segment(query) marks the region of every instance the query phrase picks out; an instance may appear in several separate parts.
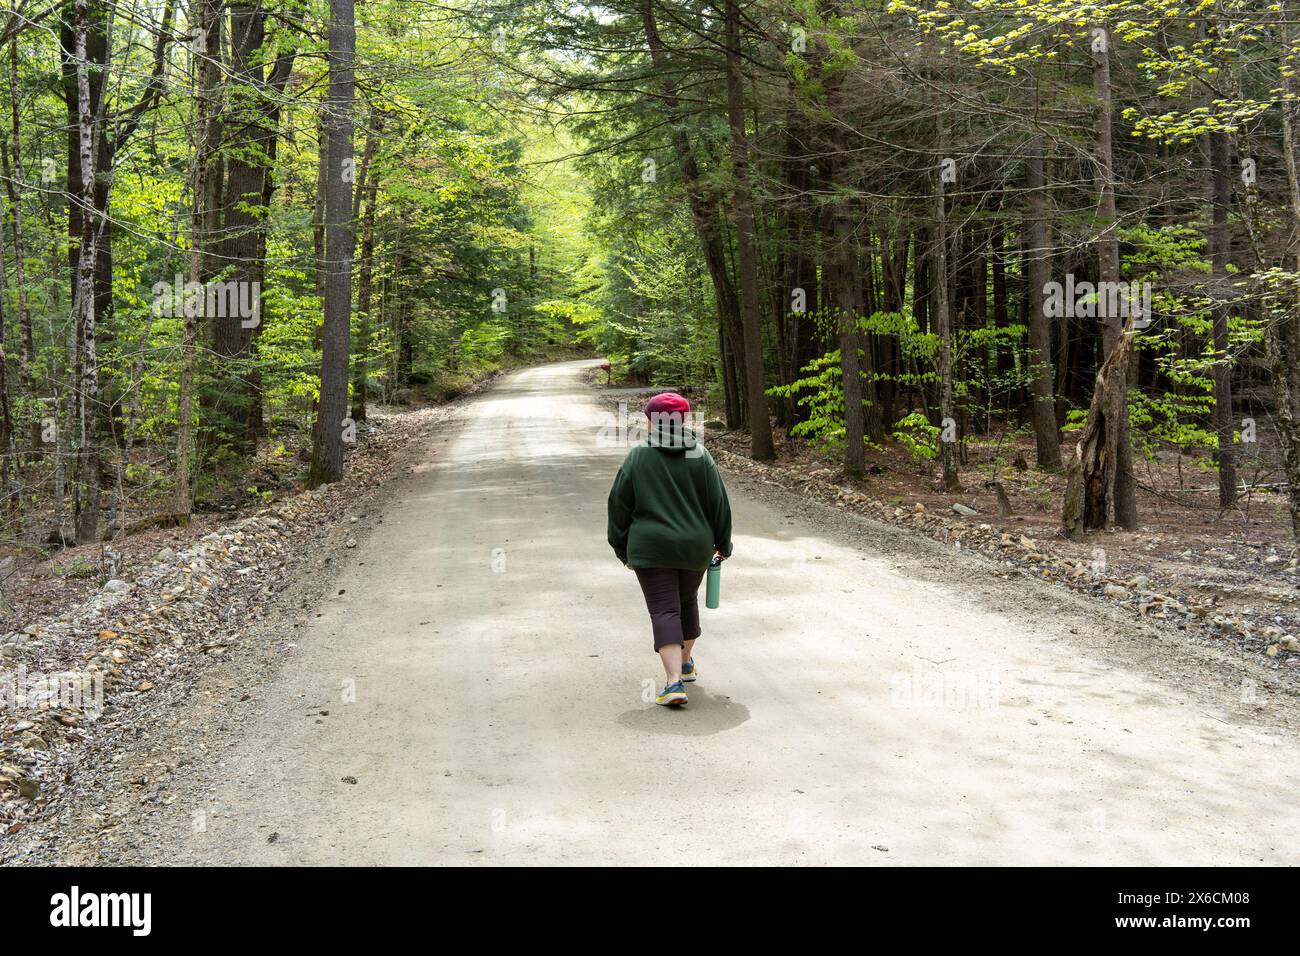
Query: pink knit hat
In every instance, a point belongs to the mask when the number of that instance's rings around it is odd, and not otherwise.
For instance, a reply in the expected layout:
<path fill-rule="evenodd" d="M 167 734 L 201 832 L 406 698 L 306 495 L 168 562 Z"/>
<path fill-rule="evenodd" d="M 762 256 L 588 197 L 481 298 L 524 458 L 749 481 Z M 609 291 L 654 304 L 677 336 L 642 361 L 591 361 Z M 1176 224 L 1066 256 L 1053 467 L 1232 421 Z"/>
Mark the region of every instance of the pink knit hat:
<path fill-rule="evenodd" d="M 689 401 L 679 394 L 672 392 L 665 392 L 651 398 L 644 408 L 644 413 L 648 416 L 678 413 L 683 416 L 690 412 L 691 408 Z"/>

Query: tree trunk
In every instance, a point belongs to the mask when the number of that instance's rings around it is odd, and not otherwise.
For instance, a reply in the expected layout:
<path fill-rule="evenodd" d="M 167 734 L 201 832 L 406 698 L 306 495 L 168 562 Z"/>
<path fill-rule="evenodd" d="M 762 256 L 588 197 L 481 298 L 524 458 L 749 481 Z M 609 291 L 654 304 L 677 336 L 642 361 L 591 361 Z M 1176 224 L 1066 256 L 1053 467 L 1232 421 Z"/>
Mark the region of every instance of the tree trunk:
<path fill-rule="evenodd" d="M 375 229 L 378 186 L 378 173 L 374 168 L 374 157 L 382 137 L 383 115 L 378 109 L 372 109 L 370 127 L 364 152 L 363 167 L 358 185 L 358 197 L 364 203 L 361 212 L 362 226 L 361 259 L 358 283 L 358 310 L 360 323 L 357 353 L 353 360 L 353 387 L 351 416 L 355 422 L 365 421 L 367 416 L 369 366 L 367 362 L 372 336 L 372 309 L 375 245 Z"/>
<path fill-rule="evenodd" d="M 1118 451 L 1122 437 L 1119 426 L 1127 400 L 1127 377 L 1132 348 L 1133 335 L 1131 323 L 1121 334 L 1116 346 L 1098 372 L 1087 422 L 1067 469 L 1068 478 L 1062 513 L 1062 529 L 1067 536 L 1078 540 L 1085 530 L 1105 529 L 1118 481 L 1120 462 Z"/>
<path fill-rule="evenodd" d="M 720 372 L 723 389 L 726 420 L 729 429 L 738 428 L 743 420 L 739 390 L 735 368 L 735 361 L 726 327 L 720 322 L 718 332 L 719 338 Z"/>
<path fill-rule="evenodd" d="M 834 263 L 833 276 L 844 407 L 845 433 L 844 467 L 847 474 L 860 477 L 864 473 L 865 437 L 864 394 L 861 358 L 859 354 L 858 316 L 854 284 L 857 265 L 851 223 L 847 209 L 841 201 L 834 212 L 834 247 L 830 258 Z"/>
<path fill-rule="evenodd" d="M 297 54 L 296 48 L 278 55 L 269 80 L 270 100 L 265 104 L 266 114 L 261 132 L 264 137 L 263 161 L 264 169 L 261 208 L 265 217 L 257 229 L 258 253 L 254 272 L 260 289 L 265 290 L 267 286 L 266 262 L 267 222 L 276 190 L 275 171 L 280 136 L 281 100 L 288 86 Z M 258 361 L 259 340 L 264 324 L 260 322 L 253 330 L 250 359 L 252 363 L 248 376 L 248 441 L 255 447 L 257 440 L 267 433 L 264 419 L 262 376 Z"/>
<path fill-rule="evenodd" d="M 108 214 L 113 163 L 113 142 L 108 133 L 105 90 L 110 58 L 110 5 L 104 0 L 91 0 L 87 3 L 83 61 L 78 59 L 75 20 L 63 22 L 60 32 L 63 92 L 67 107 L 68 196 L 82 197 L 87 184 L 82 183 L 80 112 L 84 95 L 94 133 L 94 179 L 90 186 L 91 203 L 69 202 L 68 206 L 68 260 L 72 298 L 76 297 L 81 242 L 85 234 L 85 219 L 89 219 L 95 224 L 95 258 L 93 264 L 93 322 L 97 338 L 96 349 L 111 342 L 113 222 Z M 117 406 L 116 387 L 105 369 L 96 367 L 96 441 L 111 436 Z M 85 343 L 78 338 L 79 371 L 85 355 Z M 87 71 L 84 91 L 79 83 L 78 69 L 83 65 Z"/>
<path fill-rule="evenodd" d="M 806 248 L 810 238 L 811 211 L 805 198 L 810 187 L 806 141 L 807 125 L 798 109 L 791 109 L 787 112 L 785 146 L 782 162 L 783 181 L 787 194 L 783 214 L 781 236 L 783 243 L 778 270 L 780 286 L 776 289 L 774 315 L 779 336 L 779 375 L 781 385 L 788 385 L 800 378 L 803 369 L 817 356 L 815 318 L 816 264 Z M 787 429 L 806 419 L 808 411 L 799 401 L 808 394 L 808 390 L 799 390 L 785 399 L 781 419 Z"/>
<path fill-rule="evenodd" d="M 1101 234 L 1098 240 L 1099 282 L 1119 284 L 1120 278 L 1119 242 L 1115 232 L 1118 218 L 1115 195 L 1113 147 L 1113 115 L 1110 70 L 1110 33 L 1107 25 L 1095 23 L 1092 48 L 1094 93 L 1097 101 L 1096 112 L 1097 126 L 1096 155 L 1099 184 L 1098 212 Z M 1116 522 L 1121 528 L 1132 529 L 1137 527 L 1136 492 L 1126 399 L 1118 411 L 1114 496 Z M 1113 354 L 1122 333 L 1123 323 L 1119 314 L 1105 316 L 1103 328 L 1103 352 L 1107 355 Z"/>
<path fill-rule="evenodd" d="M 403 291 L 402 282 L 408 263 L 407 255 L 398 236 L 394 244 L 393 256 L 394 262 L 391 283 L 391 292 L 395 306 L 393 312 L 394 339 L 397 343 L 395 354 L 395 381 L 399 387 L 409 386 L 414 364 L 414 333 L 408 298 Z"/>
<path fill-rule="evenodd" d="M 743 77 L 741 72 L 740 23 L 738 0 L 725 0 L 725 15 L 728 117 L 731 133 L 732 167 L 737 240 L 737 256 L 740 285 L 743 363 L 751 443 L 751 457 L 757 460 L 772 460 L 775 455 L 765 391 L 755 233 L 749 169 L 749 146 L 743 102 Z"/>
<path fill-rule="evenodd" d="M 1209 133 L 1212 188 L 1212 222 L 1209 239 L 1213 286 L 1212 344 L 1215 355 L 1213 374 L 1215 399 L 1214 420 L 1218 442 L 1214 457 L 1219 469 L 1219 499 L 1222 510 L 1235 507 L 1237 481 L 1233 443 L 1235 437 L 1231 382 L 1231 364 L 1228 348 L 1229 303 L 1232 292 L 1228 271 L 1231 246 L 1229 227 L 1229 213 L 1232 201 L 1229 138 L 1225 131 Z"/>
<path fill-rule="evenodd" d="M 18 42 L 14 41 L 10 43 L 10 77 L 11 138 L 8 151 L 0 150 L 4 158 L 4 173 L 10 208 L 18 300 L 19 366 L 19 384 L 25 397 L 35 398 L 37 393 L 33 373 L 33 364 L 36 356 L 31 312 L 27 286 L 22 208 L 17 179 L 22 167 Z M 40 456 L 43 444 L 41 423 L 38 417 L 33 420 L 27 441 L 32 457 Z"/>
<path fill-rule="evenodd" d="M 191 16 L 197 40 L 194 62 L 195 82 L 195 139 L 191 180 L 192 200 L 189 281 L 201 286 L 207 279 L 205 252 L 210 230 L 210 219 L 214 213 L 211 178 L 214 174 L 213 163 L 215 125 L 213 101 L 219 74 L 214 51 L 219 46 L 220 20 L 214 0 L 194 0 Z M 194 439 L 194 384 L 196 353 L 200 328 L 198 303 L 181 303 L 183 322 L 178 408 L 177 458 L 173 511 L 187 521 L 194 508 L 191 480 Z"/>
<path fill-rule="evenodd" d="M 899 237 L 891 242 L 887 236 L 882 236 L 882 310 L 887 313 L 896 314 L 903 312 L 911 237 L 904 230 Z M 896 336 L 885 336 L 879 368 L 883 377 L 878 389 L 878 396 L 881 406 L 881 420 L 883 428 L 888 430 L 899 418 L 897 404 L 900 390 L 896 382 L 901 371 L 899 342 Z"/>
<path fill-rule="evenodd" d="M 1027 320 L 1030 344 L 1030 360 L 1033 364 L 1032 395 L 1033 399 L 1032 416 L 1036 445 L 1036 465 L 1042 471 L 1057 472 L 1061 470 L 1060 439 L 1056 418 L 1054 388 L 1054 368 L 1051 347 L 1050 317 L 1046 313 L 1044 295 L 1050 276 L 1047 254 L 1048 240 L 1043 136 L 1036 136 L 1026 157 L 1026 186 L 1028 194 L 1029 212 L 1026 226 L 1028 259 L 1024 271 L 1027 277 Z"/>
<path fill-rule="evenodd" d="M 324 300 L 327 271 L 326 258 L 327 215 L 326 200 L 328 189 L 330 160 L 329 155 L 330 137 L 328 123 L 328 114 L 322 113 L 319 122 L 319 153 L 318 157 L 315 205 L 313 215 L 313 243 L 316 267 L 316 292 Z M 319 330 L 317 338 L 319 343 Z"/>
<path fill-rule="evenodd" d="M 727 262 L 723 239 L 721 211 L 716 200 L 705 191 L 693 148 L 680 115 L 676 90 L 666 83 L 663 95 L 666 116 L 672 127 L 672 146 L 679 165 L 692 215 L 714 291 L 724 342 L 735 349 L 743 340 L 740 304 Z M 740 394 L 745 388 L 745 370 L 743 362 L 733 361 L 729 369 L 724 358 L 720 372 L 726 384 L 733 379 L 740 383 L 724 390 L 727 399 L 725 408 L 728 427 L 734 429 L 741 427 L 745 420 Z M 642 0 L 641 9 L 643 29 L 654 70 L 659 75 L 668 75 L 667 51 L 659 33 L 652 0 Z"/>
<path fill-rule="evenodd" d="M 948 236 L 945 188 L 942 167 L 936 164 L 933 209 L 933 246 L 931 256 L 934 312 L 933 319 L 933 330 L 939 339 L 940 409 L 941 427 L 939 454 L 943 486 L 948 491 L 960 490 L 958 471 L 958 443 L 960 436 L 956 420 L 953 373 L 952 334 L 948 282 Z M 940 146 L 942 146 L 942 130 L 940 130 Z"/>
<path fill-rule="evenodd" d="M 19 511 L 19 499 L 11 494 L 10 485 L 11 476 L 17 469 L 16 447 L 8 380 L 7 357 L 0 347 L 0 450 L 5 455 L 0 463 L 0 488 L 3 492 L 3 499 L 13 515 L 15 528 L 21 519 Z M 4 308 L 3 296 L 0 296 L 0 345 L 6 340 L 8 320 Z M 0 265 L 4 260 L 3 230 L 0 229 Z"/>
<path fill-rule="evenodd" d="M 230 57 L 222 132 L 225 178 L 219 213 L 221 280 L 236 283 L 238 302 L 252 305 L 253 315 L 236 309 L 234 314 L 207 316 L 215 378 L 210 407 L 206 412 L 214 444 L 246 457 L 255 448 L 251 420 L 254 397 L 250 385 L 253 336 L 261 323 L 260 272 L 264 258 L 265 210 L 261 208 L 268 169 L 266 152 L 267 138 L 276 134 L 266 129 L 265 72 L 259 58 L 265 38 L 266 9 L 247 2 L 230 4 Z"/>
<path fill-rule="evenodd" d="M 1300 280 L 1287 303 L 1284 298 L 1274 320 L 1265 325 L 1270 377 L 1276 405 L 1277 430 L 1283 453 L 1284 467 L 1288 485 L 1288 500 L 1294 540 L 1300 546 Z M 1300 144 L 1300 80 L 1293 74 L 1288 58 L 1295 45 L 1294 24 L 1300 16 L 1300 3 L 1286 3 L 1285 41 L 1280 59 L 1284 88 L 1289 97 L 1281 101 L 1284 161 L 1287 172 L 1291 227 L 1293 265 L 1296 275 L 1300 278 L 1300 171 L 1296 151 Z"/>
<path fill-rule="evenodd" d="M 87 47 L 91 16 L 89 0 L 76 0 L 74 8 L 74 38 L 76 85 L 78 160 L 81 190 L 79 198 L 82 209 L 92 213 L 77 216 L 81 227 L 77 252 L 76 282 L 73 306 L 73 320 L 77 327 L 79 453 L 78 458 L 79 499 L 76 520 L 76 538 L 80 544 L 96 540 L 98 533 L 100 494 L 98 439 L 99 392 L 96 341 L 96 287 L 97 242 L 101 224 L 94 213 L 97 176 L 97 130 L 92 108 Z"/>
<path fill-rule="evenodd" d="M 833 298 L 833 312 L 839 353 L 845 429 L 844 470 L 849 476 L 860 477 L 865 470 L 866 402 L 868 398 L 865 387 L 863 342 L 858 325 L 862 312 L 858 287 L 859 257 L 849 196 L 852 185 L 849 181 L 843 136 L 835 123 L 826 124 L 824 135 L 831 169 L 829 182 L 836 198 L 830 209 L 830 230 L 826 244 L 827 281 Z M 839 81 L 828 83 L 827 104 L 832 113 L 837 112 L 840 87 Z"/>
<path fill-rule="evenodd" d="M 348 407 L 351 295 L 351 272 L 354 244 L 351 214 L 351 169 L 353 157 L 354 60 L 355 46 L 354 0 L 330 0 L 328 110 L 326 121 L 329 163 L 326 193 L 325 289 L 320 392 L 308 484 L 312 487 L 342 479 L 344 430 Z"/>

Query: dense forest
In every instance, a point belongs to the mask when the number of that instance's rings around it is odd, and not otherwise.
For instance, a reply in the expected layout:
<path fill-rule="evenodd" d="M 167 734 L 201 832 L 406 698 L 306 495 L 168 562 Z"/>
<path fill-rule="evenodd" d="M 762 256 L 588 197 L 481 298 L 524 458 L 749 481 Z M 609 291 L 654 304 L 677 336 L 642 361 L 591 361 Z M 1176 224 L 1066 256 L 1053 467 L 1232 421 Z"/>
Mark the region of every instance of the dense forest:
<path fill-rule="evenodd" d="M 863 476 L 872 449 L 900 445 L 956 490 L 971 442 L 993 433 L 1025 436 L 1028 466 L 1070 476 L 1060 514 L 1066 531 L 1138 524 L 1141 464 L 1170 455 L 1212 468 L 1224 513 L 1254 488 L 1282 493 L 1300 535 L 1300 77 L 1300 3 L 1150 0 L 1118 3 L 767 0 L 456 3 L 332 0 L 10 0 L 0 48 L 9 100 L 0 138 L 3 361 L 0 365 L 1 482 L 9 540 L 83 544 L 257 499 L 287 485 L 337 481 L 373 407 L 449 397 L 504 364 L 579 350 L 608 358 L 613 378 L 691 390 L 763 460 L 777 455 L 782 434 L 836 455 L 848 477 Z"/>

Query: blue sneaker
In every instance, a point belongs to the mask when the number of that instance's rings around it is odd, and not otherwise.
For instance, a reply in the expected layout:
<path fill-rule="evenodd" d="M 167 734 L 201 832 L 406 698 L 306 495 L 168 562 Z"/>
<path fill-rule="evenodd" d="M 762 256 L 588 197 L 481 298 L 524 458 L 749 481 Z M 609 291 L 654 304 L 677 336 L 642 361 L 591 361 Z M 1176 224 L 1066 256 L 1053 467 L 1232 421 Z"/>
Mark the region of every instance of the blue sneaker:
<path fill-rule="evenodd" d="M 692 682 L 697 680 L 698 671 L 692 657 L 688 661 L 683 664 L 681 679 L 685 682 Z"/>
<path fill-rule="evenodd" d="M 656 696 L 656 703 L 665 706 L 679 706 L 686 703 L 688 698 L 681 680 L 665 686 L 663 690 Z"/>

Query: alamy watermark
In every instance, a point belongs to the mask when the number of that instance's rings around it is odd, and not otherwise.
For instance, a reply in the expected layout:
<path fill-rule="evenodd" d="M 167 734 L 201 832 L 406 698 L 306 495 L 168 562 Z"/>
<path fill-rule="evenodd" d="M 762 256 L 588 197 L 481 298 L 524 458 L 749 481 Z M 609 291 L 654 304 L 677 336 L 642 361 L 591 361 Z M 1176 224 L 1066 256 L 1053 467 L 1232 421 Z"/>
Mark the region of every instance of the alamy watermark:
<path fill-rule="evenodd" d="M 178 272 L 172 282 L 160 281 L 153 286 L 153 315 L 160 316 L 194 318 L 238 318 L 242 328 L 254 328 L 260 325 L 261 303 L 261 280 L 246 281 L 240 280 L 200 282 L 186 281 Z"/>
<path fill-rule="evenodd" d="M 911 710 L 947 710 L 991 712 L 997 709 L 1002 701 L 1001 674 L 996 670 L 947 672 L 917 666 L 910 672 L 901 672 L 891 675 L 891 703 L 894 707 Z"/>
<path fill-rule="evenodd" d="M 629 415 L 627 403 L 619 403 L 617 416 L 608 416 L 597 433 L 597 448 L 627 448 L 644 442 L 657 447 L 682 448 L 687 457 L 698 457 L 704 452 L 701 439 L 704 429 L 702 416 L 697 412 L 655 412 L 647 418 L 644 414 Z"/>
<path fill-rule="evenodd" d="M 1150 282 L 1077 282 L 1073 274 L 1067 274 L 1065 283 L 1050 281 L 1044 285 L 1044 313 L 1048 318 L 1123 319 L 1132 318 L 1135 329 L 1145 329 L 1151 324 L 1152 308 L 1152 292 Z"/>
<path fill-rule="evenodd" d="M 0 710 L 18 711 L 22 710 L 63 709 L 81 710 L 94 720 L 103 713 L 104 699 L 104 677 L 101 671 L 69 671 L 46 675 L 38 672 L 29 674 L 24 664 L 19 666 L 13 671 L 0 674 Z"/>

